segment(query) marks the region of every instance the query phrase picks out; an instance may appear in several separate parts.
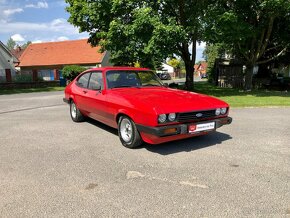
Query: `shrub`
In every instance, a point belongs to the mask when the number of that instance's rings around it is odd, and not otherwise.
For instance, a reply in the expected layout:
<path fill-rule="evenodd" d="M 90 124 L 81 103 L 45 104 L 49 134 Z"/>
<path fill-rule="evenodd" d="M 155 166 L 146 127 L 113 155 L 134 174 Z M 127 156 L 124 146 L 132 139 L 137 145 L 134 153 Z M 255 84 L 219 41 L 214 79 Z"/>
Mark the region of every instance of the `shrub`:
<path fill-rule="evenodd" d="M 62 70 L 62 73 L 63 77 L 69 81 L 71 81 L 79 75 L 79 73 L 80 73 L 87 69 L 81 66 L 75 65 L 67 65 L 69 66 L 65 66 Z"/>
<path fill-rule="evenodd" d="M 27 82 L 32 82 L 32 75 L 30 74 L 24 74 L 22 75 L 15 75 L 14 80 L 13 78 L 14 82 L 18 83 L 16 82 L 20 83 Z"/>

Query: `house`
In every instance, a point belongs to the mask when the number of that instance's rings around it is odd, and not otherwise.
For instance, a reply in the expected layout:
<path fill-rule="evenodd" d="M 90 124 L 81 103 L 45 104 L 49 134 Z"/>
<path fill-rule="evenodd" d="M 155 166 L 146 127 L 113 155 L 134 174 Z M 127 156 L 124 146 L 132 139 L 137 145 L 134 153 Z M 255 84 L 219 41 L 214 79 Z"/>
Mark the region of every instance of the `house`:
<path fill-rule="evenodd" d="M 12 80 L 12 76 L 14 76 L 16 71 L 15 68 L 15 64 L 19 62 L 19 61 L 9 50 L 0 40 L 0 82 L 11 82 Z"/>
<path fill-rule="evenodd" d="M 107 52 L 99 53 L 100 47 L 93 47 L 89 44 L 87 39 L 83 39 L 79 40 L 73 40 L 57 42 L 33 43 L 28 46 L 20 57 L 20 62 L 19 66 L 21 70 L 21 73 L 32 73 L 34 82 L 40 77 L 46 80 L 59 80 L 61 75 L 61 71 L 65 65 L 78 65 L 86 67 L 106 66 L 110 66 L 109 59 L 109 53 Z"/>
<path fill-rule="evenodd" d="M 20 68 L 19 67 L 20 61 L 19 61 L 22 54 L 24 53 L 25 49 L 24 47 L 24 49 L 20 46 L 18 46 L 14 49 L 10 50 L 10 51 L 14 57 L 16 57 L 18 61 L 15 63 L 15 67 L 17 71 L 18 70 L 19 72 Z"/>
<path fill-rule="evenodd" d="M 207 66 L 208 66 L 207 62 L 203 61 L 198 64 L 195 64 L 194 67 L 195 70 L 194 71 L 196 76 L 203 77 L 201 76 L 206 75 L 207 71 Z"/>

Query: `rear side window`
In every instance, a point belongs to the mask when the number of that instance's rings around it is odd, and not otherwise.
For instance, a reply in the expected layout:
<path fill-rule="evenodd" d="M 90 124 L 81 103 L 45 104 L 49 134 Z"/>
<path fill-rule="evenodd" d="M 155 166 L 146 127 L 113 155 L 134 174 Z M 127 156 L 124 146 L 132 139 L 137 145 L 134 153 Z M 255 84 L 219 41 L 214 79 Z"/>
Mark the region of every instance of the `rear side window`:
<path fill-rule="evenodd" d="M 93 90 L 97 89 L 96 87 L 100 86 L 102 90 L 103 86 L 103 79 L 102 72 L 93 72 L 91 75 L 88 88 Z"/>
<path fill-rule="evenodd" d="M 87 74 L 84 74 L 78 79 L 77 84 L 79 87 L 86 88 L 88 87 L 88 83 L 90 75 L 90 73 L 85 73 Z"/>

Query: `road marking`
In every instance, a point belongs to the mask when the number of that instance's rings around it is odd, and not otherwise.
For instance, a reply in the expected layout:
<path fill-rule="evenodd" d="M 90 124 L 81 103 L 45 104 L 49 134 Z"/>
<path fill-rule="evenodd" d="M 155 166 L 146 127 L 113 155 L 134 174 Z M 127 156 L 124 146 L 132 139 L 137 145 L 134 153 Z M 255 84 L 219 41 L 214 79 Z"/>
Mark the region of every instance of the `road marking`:
<path fill-rule="evenodd" d="M 199 188 L 208 189 L 209 187 L 205 185 L 194 183 L 187 181 L 181 181 L 179 184 L 187 186 L 195 187 Z"/>
<path fill-rule="evenodd" d="M 150 180 L 153 180 L 165 182 L 177 185 L 181 185 L 193 187 L 205 189 L 207 189 L 210 187 L 208 186 L 203 184 L 195 183 L 197 182 L 183 181 L 178 182 L 171 180 L 170 180 L 166 178 L 161 178 L 148 176 L 141 173 L 137 171 L 128 171 L 126 175 L 126 178 L 129 179 L 146 178 Z M 193 177 L 193 179 L 196 179 L 196 177 Z"/>
<path fill-rule="evenodd" d="M 4 111 L 0 112 L 0 115 L 3 114 L 18 112 L 32 110 L 45 108 L 49 108 L 59 106 L 66 105 L 62 103 L 63 104 L 58 104 L 45 106 L 41 106 L 28 108 L 19 109 L 7 111 Z"/>
<path fill-rule="evenodd" d="M 129 179 L 142 178 L 146 176 L 140 173 L 141 172 L 133 171 L 128 171 L 126 176 L 128 180 Z"/>

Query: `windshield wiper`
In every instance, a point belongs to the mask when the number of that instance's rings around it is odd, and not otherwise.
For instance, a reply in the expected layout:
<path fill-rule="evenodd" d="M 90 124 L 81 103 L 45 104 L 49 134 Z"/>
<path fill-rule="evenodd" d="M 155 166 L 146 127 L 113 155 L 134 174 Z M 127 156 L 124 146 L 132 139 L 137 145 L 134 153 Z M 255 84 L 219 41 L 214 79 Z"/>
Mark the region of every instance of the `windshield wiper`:
<path fill-rule="evenodd" d="M 159 87 L 162 85 L 150 84 L 145 84 L 141 86 L 143 87 L 150 86 Z"/>

